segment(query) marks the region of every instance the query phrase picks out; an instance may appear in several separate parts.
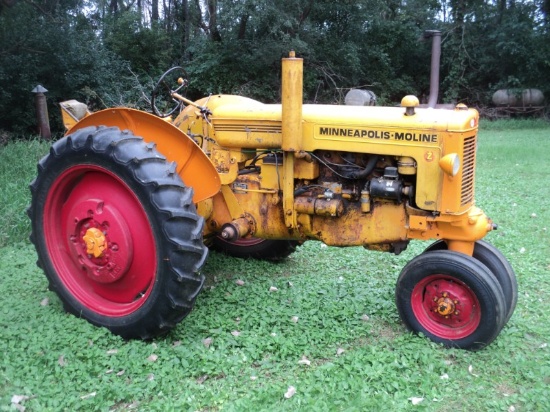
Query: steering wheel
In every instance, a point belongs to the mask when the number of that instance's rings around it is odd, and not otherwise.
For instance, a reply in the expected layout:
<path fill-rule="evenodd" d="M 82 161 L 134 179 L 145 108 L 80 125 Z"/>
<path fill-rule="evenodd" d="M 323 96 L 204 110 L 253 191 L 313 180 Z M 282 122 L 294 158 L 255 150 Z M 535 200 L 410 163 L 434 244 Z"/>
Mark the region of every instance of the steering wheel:
<path fill-rule="evenodd" d="M 178 93 L 189 84 L 187 75 L 184 69 L 180 66 L 176 66 L 171 68 L 162 75 L 154 88 L 152 92 L 151 103 L 153 113 L 160 117 L 167 117 L 178 111 L 180 111 L 184 106 L 183 102 L 174 97 L 172 93 Z M 172 85 L 178 85 L 176 89 L 172 89 Z"/>

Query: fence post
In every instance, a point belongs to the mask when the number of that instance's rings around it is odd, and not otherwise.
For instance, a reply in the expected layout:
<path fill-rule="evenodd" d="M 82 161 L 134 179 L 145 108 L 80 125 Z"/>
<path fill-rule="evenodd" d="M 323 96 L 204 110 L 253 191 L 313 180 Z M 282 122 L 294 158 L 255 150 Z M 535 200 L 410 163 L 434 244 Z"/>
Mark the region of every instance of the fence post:
<path fill-rule="evenodd" d="M 37 85 L 32 91 L 35 95 L 36 116 L 39 133 L 41 137 L 48 140 L 51 138 L 51 134 L 48 113 L 46 98 L 45 94 L 48 90 L 41 85 Z"/>

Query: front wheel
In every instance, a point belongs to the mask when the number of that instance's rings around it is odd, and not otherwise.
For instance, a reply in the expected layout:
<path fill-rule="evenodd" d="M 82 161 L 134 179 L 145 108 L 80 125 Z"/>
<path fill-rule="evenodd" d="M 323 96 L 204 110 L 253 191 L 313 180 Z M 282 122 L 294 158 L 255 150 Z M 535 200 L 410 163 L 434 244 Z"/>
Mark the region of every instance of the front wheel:
<path fill-rule="evenodd" d="M 498 335 L 503 327 L 506 316 L 506 308 L 505 299 L 500 285 L 486 266 L 472 257 L 452 251 L 433 251 L 421 254 L 412 260 L 403 268 L 396 285 L 396 304 L 401 318 L 407 327 L 414 332 L 423 334 L 432 340 L 450 347 L 473 350 L 481 349 L 491 343 Z"/>
<path fill-rule="evenodd" d="M 506 310 L 505 324 L 508 322 L 514 311 L 518 298 L 518 286 L 515 274 L 511 265 L 502 253 L 495 247 L 489 243 L 483 240 L 479 240 L 474 244 L 473 258 L 481 262 L 489 269 L 501 287 L 505 298 Z M 447 243 L 442 240 L 438 240 L 429 246 L 425 251 L 426 252 L 437 250 L 447 250 Z"/>
<path fill-rule="evenodd" d="M 39 162 L 38 175 L 31 185 L 32 201 L 28 211 L 32 226 L 31 239 L 38 253 L 38 264 L 45 272 L 50 287 L 59 297 L 68 311 L 125 338 L 149 339 L 166 333 L 190 312 L 204 281 L 199 272 L 207 257 L 207 250 L 202 241 L 203 219 L 197 215 L 192 199 L 192 189 L 186 187 L 172 165 L 150 144 L 128 132 L 115 128 L 87 127 L 54 143 L 49 154 Z"/>

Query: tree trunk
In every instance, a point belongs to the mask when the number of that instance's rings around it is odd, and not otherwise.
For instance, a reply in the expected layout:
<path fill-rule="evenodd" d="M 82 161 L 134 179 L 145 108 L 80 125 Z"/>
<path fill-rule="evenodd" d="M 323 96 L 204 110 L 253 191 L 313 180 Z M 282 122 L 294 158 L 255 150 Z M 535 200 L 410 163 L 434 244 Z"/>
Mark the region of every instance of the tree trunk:
<path fill-rule="evenodd" d="M 110 0 L 109 10 L 112 14 L 116 14 L 118 11 L 119 10 L 118 5 L 118 1 L 116 0 Z"/>
<path fill-rule="evenodd" d="M 208 26 L 210 34 L 210 38 L 214 41 L 218 42 L 222 40 L 221 35 L 218 29 L 217 24 L 217 0 L 208 0 L 207 6 L 208 10 Z"/>
<path fill-rule="evenodd" d="M 502 22 L 503 18 L 503 16 L 506 10 L 506 6 L 507 0 L 498 0 L 498 8 L 497 23 L 499 26 Z"/>
<path fill-rule="evenodd" d="M 248 14 L 246 15 L 241 16 L 239 26 L 238 35 L 238 39 L 241 40 L 245 39 L 246 33 L 246 29 L 248 21 L 250 16 Z"/>
<path fill-rule="evenodd" d="M 543 0 L 543 1 L 540 7 L 541 7 L 542 14 L 544 15 L 545 24 L 550 26 L 550 0 Z"/>
<path fill-rule="evenodd" d="M 159 21 L 159 7 L 158 0 L 151 0 L 151 21 L 156 23 L 157 22 Z"/>

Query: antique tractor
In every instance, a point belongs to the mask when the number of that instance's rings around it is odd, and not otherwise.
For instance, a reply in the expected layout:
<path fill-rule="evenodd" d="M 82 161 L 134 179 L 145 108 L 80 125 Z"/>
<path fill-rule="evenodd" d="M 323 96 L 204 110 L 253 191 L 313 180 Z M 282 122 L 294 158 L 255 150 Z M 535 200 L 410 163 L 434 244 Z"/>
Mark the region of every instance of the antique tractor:
<path fill-rule="evenodd" d="M 148 339 L 168 332 L 190 312 L 205 279 L 200 272 L 211 246 L 234 256 L 273 259 L 283 259 L 305 240 L 317 240 L 331 246 L 361 246 L 373 250 L 400 253 L 412 239 L 436 241 L 404 267 L 396 283 L 396 305 L 405 326 L 447 346 L 475 350 L 492 343 L 512 314 L 517 300 L 517 284 L 511 266 L 498 250 L 481 239 L 496 226 L 474 203 L 474 180 L 479 113 L 460 104 L 452 109 L 421 108 L 415 96 L 404 96 L 400 107 L 376 107 L 302 104 L 303 61 L 292 53 L 282 60 L 282 104 L 266 104 L 236 95 L 214 95 L 192 102 L 181 95 L 187 81 L 180 67 L 164 73 L 152 95 L 153 114 L 122 107 L 89 113 L 73 101 L 62 104 L 69 133 L 51 146 L 51 152 L 38 163 L 38 175 L 31 185 L 32 202 L 28 212 L 32 222 L 32 239 L 51 289 L 60 297 L 66 310 L 123 337 Z M 162 109 L 167 102 L 174 105 L 166 111 Z"/>

